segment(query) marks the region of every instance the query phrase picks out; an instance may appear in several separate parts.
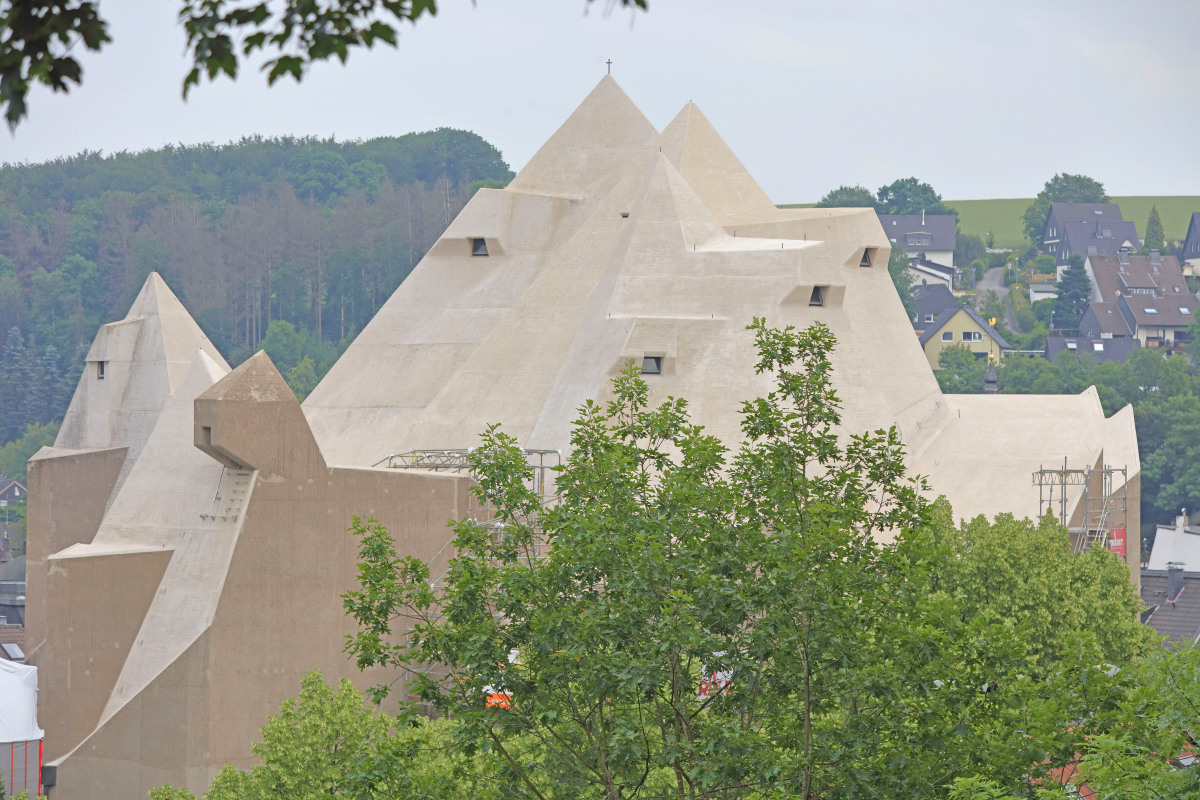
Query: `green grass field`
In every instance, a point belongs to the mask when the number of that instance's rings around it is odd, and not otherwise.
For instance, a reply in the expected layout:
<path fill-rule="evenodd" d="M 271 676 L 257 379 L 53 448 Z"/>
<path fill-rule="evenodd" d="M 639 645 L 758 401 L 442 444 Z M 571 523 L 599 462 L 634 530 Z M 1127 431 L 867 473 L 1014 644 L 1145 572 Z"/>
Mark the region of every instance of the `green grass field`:
<path fill-rule="evenodd" d="M 1019 248 L 1029 246 L 1024 236 L 1022 216 L 1033 198 L 983 200 L 945 201 L 946 205 L 955 208 L 959 214 L 959 231 L 983 236 L 990 230 L 994 233 L 996 247 Z M 1112 198 L 1113 202 L 1120 205 L 1123 218 L 1136 223 L 1139 235 L 1144 235 L 1151 206 L 1157 206 L 1167 239 L 1182 240 L 1186 233 L 1188 222 L 1192 213 L 1200 210 L 1200 196 L 1130 196 Z"/>
<path fill-rule="evenodd" d="M 1018 249 L 1029 246 L 1024 235 L 1022 217 L 1033 198 L 943 201 L 959 212 L 959 232 L 985 236 L 989 230 L 993 233 L 996 246 Z M 1200 196 L 1128 196 L 1112 198 L 1114 202 L 1120 205 L 1123 218 L 1136 223 L 1139 235 L 1144 235 L 1151 206 L 1157 205 L 1167 239 L 1183 240 L 1191 214 L 1200 210 Z M 816 204 L 784 204 L 780 208 L 808 208 Z"/>

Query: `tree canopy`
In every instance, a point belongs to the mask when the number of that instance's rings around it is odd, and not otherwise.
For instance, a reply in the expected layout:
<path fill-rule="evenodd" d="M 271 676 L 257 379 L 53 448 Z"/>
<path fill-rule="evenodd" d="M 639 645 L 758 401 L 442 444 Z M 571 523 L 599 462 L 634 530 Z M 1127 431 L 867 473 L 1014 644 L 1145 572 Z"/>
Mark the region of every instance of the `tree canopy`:
<path fill-rule="evenodd" d="M 222 74 L 235 79 L 244 60 L 259 52 L 267 57 L 263 67 L 269 85 L 288 74 L 299 82 L 310 64 L 335 57 L 344 63 L 353 50 L 381 43 L 396 47 L 399 25 L 437 14 L 437 0 L 332 0 L 316 3 L 305 0 L 285 0 L 279 3 L 230 0 L 179 0 L 179 19 L 194 66 L 183 79 L 183 96 L 204 77 L 211 80 Z M 10 127 L 15 127 L 28 113 L 26 100 L 30 85 L 39 83 L 64 92 L 83 81 L 82 67 L 70 51 L 81 41 L 87 50 L 100 51 L 110 40 L 107 22 L 99 15 L 99 4 L 90 0 L 0 0 L 0 102 Z M 620 0 L 621 5 L 647 9 L 647 0 Z"/>
<path fill-rule="evenodd" d="M 1088 203 L 1102 203 L 1109 202 L 1110 198 L 1105 194 L 1103 185 L 1086 175 L 1056 174 L 1046 183 L 1033 202 L 1025 211 L 1022 219 L 1026 238 L 1034 245 L 1039 248 L 1043 246 L 1043 233 L 1052 203 L 1059 202 Z"/>
<path fill-rule="evenodd" d="M 525 455 L 511 438 L 492 426 L 471 458 L 478 496 L 496 512 L 490 521 L 463 520 L 455 525 L 455 556 L 446 575 L 433 580 L 425 563 L 395 554 L 391 537 L 374 522 L 354 521 L 361 542 L 360 588 L 346 595 L 346 608 L 362 626 L 347 648 L 362 666 L 393 666 L 411 691 L 457 721 L 459 741 L 487 754 L 501 796 L 546 799 L 563 797 L 830 798 L 871 797 L 945 797 L 956 778 L 984 775 L 1012 788 L 1067 762 L 1095 727 L 1087 723 L 1093 698 L 1076 681 L 1101 658 L 1123 664 L 1148 644 L 1131 611 L 1138 602 L 1121 564 L 1103 550 L 1082 558 L 1065 550 L 1066 533 L 1051 522 L 977 521 L 958 533 L 947 504 L 930 505 L 906 476 L 897 430 L 838 435 L 839 403 L 830 381 L 832 337 L 826 328 L 772 330 L 755 321 L 761 371 L 776 376 L 774 391 L 743 406 L 744 445 L 734 454 L 688 420 L 686 402 L 672 397 L 650 408 L 649 391 L 633 364 L 615 380 L 609 404 L 587 403 L 575 425 L 570 459 L 556 475 L 558 502 L 547 507 L 534 491 Z M 1077 616 L 1053 630 L 1021 592 L 1053 594 L 1055 586 L 1092 585 L 1113 613 Z M 1041 572 L 987 574 L 988 549 L 1015 535 L 1056 550 Z"/>
<path fill-rule="evenodd" d="M 892 183 L 878 189 L 876 208 L 880 214 L 897 215 L 914 215 L 918 214 L 951 215 L 957 216 L 956 212 L 942 203 L 941 196 L 929 184 L 921 182 L 915 177 L 896 180 Z"/>
<path fill-rule="evenodd" d="M 829 192 L 817 203 L 817 207 L 853 207 L 876 208 L 876 197 L 866 188 L 860 185 L 855 186 L 841 186 Z"/>

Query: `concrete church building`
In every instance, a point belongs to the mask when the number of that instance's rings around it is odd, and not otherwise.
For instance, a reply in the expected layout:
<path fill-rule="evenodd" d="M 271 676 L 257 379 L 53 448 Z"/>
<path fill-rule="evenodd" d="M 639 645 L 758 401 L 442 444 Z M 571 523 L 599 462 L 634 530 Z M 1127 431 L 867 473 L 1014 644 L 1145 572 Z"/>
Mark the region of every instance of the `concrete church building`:
<path fill-rule="evenodd" d="M 1094 389 L 1075 397 L 947 396 L 941 394 L 887 273 L 890 244 L 871 209 L 777 209 L 696 107 L 690 103 L 659 133 L 612 79 L 606 76 L 505 190 L 480 190 L 302 406 L 262 352 L 232 371 L 162 280 L 152 274 L 125 319 L 101 328 L 55 446 L 41 450 L 30 463 L 27 651 L 41 671 L 41 716 L 48 762 L 57 767 L 51 795 L 65 800 L 143 797 L 151 786 L 172 782 L 200 793 L 225 762 L 248 768 L 258 729 L 312 668 L 366 682 L 340 652 L 349 631 L 339 596 L 355 584 L 356 542 L 345 532 L 352 514 L 378 517 L 394 535 L 401 550 L 445 567 L 449 520 L 468 512 L 467 478 L 458 474 L 376 467 L 403 450 L 470 448 L 485 425 L 498 421 L 526 447 L 567 451 L 571 420 L 585 399 L 606 396 L 609 380 L 628 359 L 649 360 L 652 396 L 687 396 L 695 419 L 731 443 L 739 436 L 738 404 L 769 389 L 769 381 L 752 373 L 756 357 L 746 323 L 761 315 L 772 325 L 826 323 L 836 335 L 835 374 L 847 431 L 899 426 L 914 469 L 950 498 L 957 516 L 1039 513 L 1039 496 L 1029 477 L 1039 466 L 1127 467 L 1131 529 L 1137 531 L 1138 456 L 1131 408 L 1105 419 Z M 1140 560 L 1134 536 L 1126 558 L 1135 570 Z M 1076 486 L 1066 507 L 1081 516 Z"/>

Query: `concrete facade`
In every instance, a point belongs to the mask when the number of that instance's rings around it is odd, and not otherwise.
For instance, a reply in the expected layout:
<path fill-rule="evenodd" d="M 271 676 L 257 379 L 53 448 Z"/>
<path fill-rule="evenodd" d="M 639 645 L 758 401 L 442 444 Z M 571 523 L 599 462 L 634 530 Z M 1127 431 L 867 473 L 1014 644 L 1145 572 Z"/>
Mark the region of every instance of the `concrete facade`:
<path fill-rule="evenodd" d="M 157 275 L 151 277 L 127 319 L 102 328 L 58 441 L 31 460 L 29 655 L 42 671 L 42 724 L 47 730 L 47 759 L 59 766 L 54 798 L 129 798 L 167 781 L 200 792 L 225 762 L 246 767 L 257 730 L 312 668 L 368 683 L 340 653 L 349 625 L 338 597 L 355 583 L 356 542 L 344 533 L 353 514 L 380 518 L 402 552 L 430 561 L 436 575 L 448 559 L 446 521 L 468 512 L 466 477 L 378 468 L 388 455 L 415 448 L 471 448 L 487 424 L 497 421 L 525 447 L 566 451 L 575 410 L 588 398 L 606 399 L 609 381 L 628 359 L 661 358 L 661 373 L 646 376 L 653 397 L 687 396 L 694 419 L 731 444 L 740 437 L 738 406 L 769 389 L 769 378 L 752 374 L 757 355 L 745 326 L 757 315 L 774 325 L 826 323 L 839 338 L 833 361 L 847 431 L 898 426 L 914 469 L 950 498 L 958 515 L 1039 512 L 1029 473 L 1042 465 L 1116 463 L 1129 468 L 1134 492 L 1140 467 L 1130 408 L 1105 420 L 1094 390 L 1066 397 L 948 396 L 941 393 L 887 273 L 890 244 L 872 210 L 776 209 L 694 104 L 688 104 L 660 134 L 612 79 L 606 76 L 505 190 L 480 190 L 301 407 L 267 357 L 260 353 L 231 372 Z M 1135 579 L 1139 556 L 1133 541 L 1129 557 Z"/>

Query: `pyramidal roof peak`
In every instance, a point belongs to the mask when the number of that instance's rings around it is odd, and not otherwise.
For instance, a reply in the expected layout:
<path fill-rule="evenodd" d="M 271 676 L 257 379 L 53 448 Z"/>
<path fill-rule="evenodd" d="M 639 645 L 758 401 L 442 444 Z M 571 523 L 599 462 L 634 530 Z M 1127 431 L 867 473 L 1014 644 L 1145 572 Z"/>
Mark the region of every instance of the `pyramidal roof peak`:
<path fill-rule="evenodd" d="M 718 220 L 741 214 L 775 210 L 774 205 L 749 172 L 694 102 L 689 101 L 661 133 L 656 144 Z"/>
<path fill-rule="evenodd" d="M 613 78 L 606 75 L 518 174 L 507 188 L 517 191 L 577 196 L 582 192 L 585 198 L 594 200 L 603 197 L 626 171 L 629 161 L 639 152 L 644 152 L 657 138 L 658 132 L 638 107 Z"/>
<path fill-rule="evenodd" d="M 674 244 L 683 249 L 701 246 L 728 235 L 692 188 L 682 177 L 665 153 L 656 153 L 644 180 L 635 205 L 635 227 L 642 230 L 658 229 L 656 236 L 666 235 L 677 240 Z"/>

